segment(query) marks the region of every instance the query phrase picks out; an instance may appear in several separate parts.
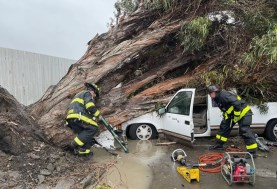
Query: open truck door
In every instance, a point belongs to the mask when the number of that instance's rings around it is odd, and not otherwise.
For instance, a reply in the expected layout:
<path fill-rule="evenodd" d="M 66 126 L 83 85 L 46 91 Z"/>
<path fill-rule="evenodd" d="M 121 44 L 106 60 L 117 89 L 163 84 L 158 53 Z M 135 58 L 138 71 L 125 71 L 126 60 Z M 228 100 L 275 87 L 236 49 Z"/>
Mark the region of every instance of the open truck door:
<path fill-rule="evenodd" d="M 178 91 L 171 100 L 165 108 L 159 110 L 159 114 L 161 117 L 162 130 L 166 135 L 170 135 L 179 138 L 188 140 L 192 142 L 194 141 L 194 135 L 193 112 L 193 106 L 195 94 L 195 89 L 183 89 L 179 91 Z"/>

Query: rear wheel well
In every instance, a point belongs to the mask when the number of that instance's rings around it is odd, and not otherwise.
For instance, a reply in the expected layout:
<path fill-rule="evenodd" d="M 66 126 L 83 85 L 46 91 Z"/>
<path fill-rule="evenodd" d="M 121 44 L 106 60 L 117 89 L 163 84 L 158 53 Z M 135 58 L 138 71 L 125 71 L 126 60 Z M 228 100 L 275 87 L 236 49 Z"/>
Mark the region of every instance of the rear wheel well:
<path fill-rule="evenodd" d="M 264 132 L 265 135 L 267 139 L 268 139 L 272 141 L 276 141 L 277 140 L 276 136 L 276 132 L 274 135 L 274 128 L 277 124 L 277 118 L 272 118 L 274 119 L 269 120 L 266 125 Z"/>

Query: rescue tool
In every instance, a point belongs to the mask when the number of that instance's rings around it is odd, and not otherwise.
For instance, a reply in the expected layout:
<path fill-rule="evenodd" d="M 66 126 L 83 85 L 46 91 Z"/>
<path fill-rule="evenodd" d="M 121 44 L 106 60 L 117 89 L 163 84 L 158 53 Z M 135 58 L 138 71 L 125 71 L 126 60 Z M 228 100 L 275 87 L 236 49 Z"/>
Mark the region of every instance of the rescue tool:
<path fill-rule="evenodd" d="M 112 135 L 116 141 L 124 151 L 126 153 L 128 153 L 127 140 L 126 138 L 119 137 L 116 133 L 112 126 L 107 122 L 105 118 L 100 115 L 99 118 L 99 120 L 101 120 L 103 124 Z"/>
<path fill-rule="evenodd" d="M 255 133 L 255 138 L 258 145 L 258 148 L 262 151 L 269 151 L 269 147 L 267 146 L 277 146 L 277 142 L 268 141 L 266 140 L 262 137 L 258 137 L 257 133 L 256 135 Z"/>
<path fill-rule="evenodd" d="M 181 174 L 185 179 L 187 182 L 191 183 L 191 181 L 196 180 L 198 183 L 200 180 L 199 170 L 196 165 L 196 164 L 191 166 L 190 164 L 189 167 L 187 161 L 186 163 L 186 158 L 187 156 L 184 150 L 180 149 L 177 149 L 172 152 L 171 157 L 174 162 L 178 161 L 181 165 L 183 165 L 185 166 L 177 167 L 177 172 Z"/>

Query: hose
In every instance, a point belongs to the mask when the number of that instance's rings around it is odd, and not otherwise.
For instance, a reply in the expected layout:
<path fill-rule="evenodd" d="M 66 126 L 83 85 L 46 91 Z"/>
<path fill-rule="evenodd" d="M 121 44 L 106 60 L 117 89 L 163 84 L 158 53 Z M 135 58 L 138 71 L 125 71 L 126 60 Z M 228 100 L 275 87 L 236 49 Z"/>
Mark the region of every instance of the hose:
<path fill-rule="evenodd" d="M 207 164 L 207 165 L 203 167 L 199 167 L 200 170 L 204 172 L 213 173 L 217 173 L 221 171 L 221 161 L 222 161 L 224 157 L 224 153 L 216 152 L 210 152 L 212 153 L 207 153 L 200 156 L 199 159 L 199 164 Z"/>
<path fill-rule="evenodd" d="M 237 147 L 229 147 L 224 150 L 227 152 L 243 152 L 243 150 L 241 148 Z"/>
<path fill-rule="evenodd" d="M 204 172 L 213 173 L 217 173 L 221 172 L 221 169 L 222 161 L 224 157 L 224 153 L 220 152 L 210 152 L 212 153 L 207 153 L 200 156 L 199 159 L 199 164 L 206 164 L 206 166 L 200 166 L 199 169 Z M 237 147 L 229 147 L 224 150 L 227 152 L 242 152 L 243 150 Z"/>

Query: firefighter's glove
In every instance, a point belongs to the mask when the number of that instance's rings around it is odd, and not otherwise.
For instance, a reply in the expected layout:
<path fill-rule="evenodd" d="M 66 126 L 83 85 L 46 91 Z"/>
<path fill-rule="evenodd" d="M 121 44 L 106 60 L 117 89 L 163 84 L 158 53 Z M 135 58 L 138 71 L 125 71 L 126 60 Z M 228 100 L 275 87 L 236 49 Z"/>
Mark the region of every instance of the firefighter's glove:
<path fill-rule="evenodd" d="M 233 122 L 236 123 L 240 120 L 240 111 L 234 111 L 234 115 Z"/>
<path fill-rule="evenodd" d="M 98 121 L 103 121 L 103 118 L 101 114 L 98 118 L 100 120 Z"/>
<path fill-rule="evenodd" d="M 229 114 L 228 116 L 227 112 L 223 112 L 223 114 L 222 114 L 224 119 L 227 120 L 229 118 Z"/>

